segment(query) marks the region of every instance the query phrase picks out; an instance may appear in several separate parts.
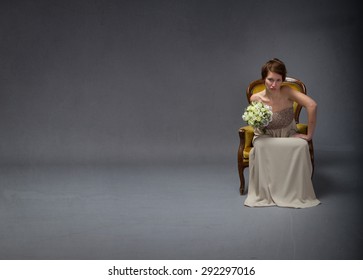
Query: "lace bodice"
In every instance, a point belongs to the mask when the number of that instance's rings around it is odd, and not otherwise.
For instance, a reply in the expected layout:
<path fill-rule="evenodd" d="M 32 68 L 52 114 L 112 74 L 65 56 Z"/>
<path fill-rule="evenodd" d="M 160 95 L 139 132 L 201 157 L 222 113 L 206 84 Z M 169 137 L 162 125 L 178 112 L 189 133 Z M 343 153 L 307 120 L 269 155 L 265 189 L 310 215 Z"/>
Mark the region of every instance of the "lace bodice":
<path fill-rule="evenodd" d="M 286 127 L 291 124 L 292 121 L 294 117 L 294 114 L 293 107 L 289 107 L 280 111 L 274 112 L 272 116 L 272 120 L 266 128 L 269 129 L 280 129 Z"/>

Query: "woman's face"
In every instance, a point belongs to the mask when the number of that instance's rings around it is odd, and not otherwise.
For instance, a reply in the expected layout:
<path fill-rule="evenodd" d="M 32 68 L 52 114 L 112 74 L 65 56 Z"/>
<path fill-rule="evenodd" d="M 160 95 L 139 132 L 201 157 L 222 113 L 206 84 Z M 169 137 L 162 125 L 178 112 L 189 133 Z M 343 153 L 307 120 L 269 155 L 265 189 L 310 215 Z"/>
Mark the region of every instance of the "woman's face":
<path fill-rule="evenodd" d="M 279 74 L 269 71 L 267 76 L 265 80 L 265 85 L 268 90 L 272 92 L 279 90 L 281 86 L 283 81 L 282 80 L 282 76 Z"/>

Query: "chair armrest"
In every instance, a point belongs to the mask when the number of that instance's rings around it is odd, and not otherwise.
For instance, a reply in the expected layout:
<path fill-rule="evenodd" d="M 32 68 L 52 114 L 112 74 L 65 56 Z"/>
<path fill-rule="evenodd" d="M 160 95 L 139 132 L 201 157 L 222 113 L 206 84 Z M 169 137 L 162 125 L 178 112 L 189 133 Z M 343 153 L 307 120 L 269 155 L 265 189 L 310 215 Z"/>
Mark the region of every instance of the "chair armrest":
<path fill-rule="evenodd" d="M 252 142 L 254 135 L 254 131 L 253 127 L 249 126 L 244 126 L 239 129 L 240 145 L 239 152 L 242 159 L 247 160 L 249 159 L 249 153 L 253 146 Z"/>
<path fill-rule="evenodd" d="M 307 134 L 308 126 L 307 124 L 298 123 L 296 124 L 297 130 L 297 132 L 300 134 Z"/>
<path fill-rule="evenodd" d="M 308 141 L 309 152 L 310 154 L 312 166 L 312 177 L 314 173 L 314 152 L 313 141 L 312 139 Z M 307 134 L 308 130 L 308 125 L 306 124 L 297 123 L 296 125 L 297 127 L 297 132 L 301 134 Z"/>
<path fill-rule="evenodd" d="M 252 142 L 254 135 L 254 131 L 253 127 L 249 126 L 244 126 L 239 129 L 239 132 L 240 140 L 242 140 L 244 144 L 244 148 L 247 148 L 252 147 Z"/>

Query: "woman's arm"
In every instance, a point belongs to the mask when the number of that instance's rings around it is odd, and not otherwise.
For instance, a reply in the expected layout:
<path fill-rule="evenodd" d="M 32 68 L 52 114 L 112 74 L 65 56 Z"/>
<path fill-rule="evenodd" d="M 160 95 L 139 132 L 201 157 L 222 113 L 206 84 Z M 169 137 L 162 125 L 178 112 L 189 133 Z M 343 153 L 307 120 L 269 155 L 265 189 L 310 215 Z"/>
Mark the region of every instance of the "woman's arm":
<path fill-rule="evenodd" d="M 303 134 L 296 134 L 295 137 L 303 138 L 304 139 L 308 141 L 312 139 L 313 137 L 316 125 L 317 117 L 317 104 L 313 99 L 306 95 L 298 91 L 294 90 L 290 88 L 287 92 L 289 99 L 296 102 L 302 106 L 307 110 L 308 124 L 308 130 L 307 135 Z"/>

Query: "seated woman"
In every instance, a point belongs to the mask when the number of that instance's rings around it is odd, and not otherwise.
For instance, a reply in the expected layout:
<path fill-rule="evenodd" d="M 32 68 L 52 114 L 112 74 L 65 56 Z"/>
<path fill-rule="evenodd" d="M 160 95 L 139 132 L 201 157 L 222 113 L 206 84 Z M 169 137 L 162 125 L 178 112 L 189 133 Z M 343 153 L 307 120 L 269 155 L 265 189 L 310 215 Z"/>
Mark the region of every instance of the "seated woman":
<path fill-rule="evenodd" d="M 266 89 L 251 96 L 251 101 L 259 101 L 272 107 L 272 120 L 263 130 L 258 128 L 254 130 L 253 148 L 250 153 L 249 160 L 249 181 L 248 194 L 244 204 L 251 207 L 266 206 L 275 206 L 299 208 L 317 206 L 321 202 L 316 198 L 311 179 L 312 167 L 307 140 L 312 139 L 316 124 L 317 105 L 315 101 L 306 95 L 282 84 L 286 77 L 286 66 L 280 59 L 272 59 L 263 66 L 261 73 Z M 294 101 L 306 108 L 308 119 L 308 134 L 298 134 L 294 118 L 293 105 Z"/>

